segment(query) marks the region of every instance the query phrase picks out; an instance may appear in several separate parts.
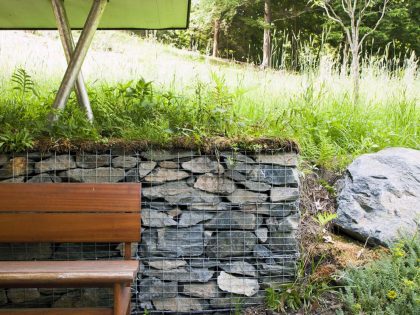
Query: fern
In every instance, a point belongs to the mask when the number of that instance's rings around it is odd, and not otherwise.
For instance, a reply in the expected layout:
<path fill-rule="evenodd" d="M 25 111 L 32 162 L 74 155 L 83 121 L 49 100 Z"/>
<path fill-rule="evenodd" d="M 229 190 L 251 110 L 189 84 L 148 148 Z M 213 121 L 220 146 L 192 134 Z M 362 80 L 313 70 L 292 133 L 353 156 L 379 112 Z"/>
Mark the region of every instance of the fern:
<path fill-rule="evenodd" d="M 17 68 L 14 72 L 12 76 L 11 80 L 13 83 L 13 90 L 17 91 L 20 95 L 20 98 L 22 105 L 23 103 L 26 95 L 31 92 L 33 95 L 38 96 L 38 94 L 35 88 L 35 85 L 31 77 L 24 68 Z"/>

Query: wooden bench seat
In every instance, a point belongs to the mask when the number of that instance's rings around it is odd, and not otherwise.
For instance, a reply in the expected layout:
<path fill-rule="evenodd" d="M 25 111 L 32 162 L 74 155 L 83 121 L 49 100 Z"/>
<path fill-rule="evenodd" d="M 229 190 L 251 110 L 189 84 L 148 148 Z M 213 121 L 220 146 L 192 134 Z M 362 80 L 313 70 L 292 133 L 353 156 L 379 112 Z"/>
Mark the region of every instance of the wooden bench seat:
<path fill-rule="evenodd" d="M 67 184 L 0 184 L 0 242 L 6 243 L 19 242 L 120 242 L 124 243 L 124 260 L 66 261 L 0 261 L 0 288 L 51 288 L 110 287 L 114 289 L 114 308 L 44 309 L 0 309 L 0 314 L 78 314 L 91 315 L 108 314 L 121 315 L 130 314 L 131 284 L 136 277 L 140 262 L 131 259 L 131 242 L 138 242 L 140 238 L 140 184 L 127 183 L 113 184 Z"/>

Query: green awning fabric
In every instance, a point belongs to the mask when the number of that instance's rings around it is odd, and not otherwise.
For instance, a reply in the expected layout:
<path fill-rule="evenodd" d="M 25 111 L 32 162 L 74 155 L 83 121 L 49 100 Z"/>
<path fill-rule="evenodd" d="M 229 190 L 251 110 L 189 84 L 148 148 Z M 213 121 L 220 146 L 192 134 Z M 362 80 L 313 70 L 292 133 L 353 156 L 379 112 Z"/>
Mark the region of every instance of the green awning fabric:
<path fill-rule="evenodd" d="M 190 4 L 190 0 L 109 0 L 109 1 L 99 27 L 101 29 L 184 29 L 188 27 Z M 56 23 L 52 9 L 50 0 L 0 0 L 0 29 L 56 29 Z M 64 0 L 65 5 L 69 19 L 71 28 L 76 29 L 82 29 L 93 0 Z"/>

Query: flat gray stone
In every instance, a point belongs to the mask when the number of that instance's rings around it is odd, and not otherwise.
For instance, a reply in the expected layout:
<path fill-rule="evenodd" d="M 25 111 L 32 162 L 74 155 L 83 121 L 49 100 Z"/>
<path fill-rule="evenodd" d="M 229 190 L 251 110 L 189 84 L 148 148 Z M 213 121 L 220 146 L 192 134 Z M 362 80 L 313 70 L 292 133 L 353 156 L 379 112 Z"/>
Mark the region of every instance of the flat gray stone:
<path fill-rule="evenodd" d="M 152 301 L 155 308 L 159 311 L 169 311 L 179 313 L 184 312 L 188 312 L 201 311 L 206 308 L 203 304 L 204 302 L 193 298 L 181 297 L 174 297 L 176 298 L 161 299 Z"/>
<path fill-rule="evenodd" d="M 262 263 L 259 269 L 260 274 L 264 275 L 275 276 L 279 276 L 279 275 L 292 277 L 295 276 L 296 271 L 296 267 L 294 262 L 289 262 L 287 263 L 282 264 L 276 263 L 278 264 L 272 264 Z"/>
<path fill-rule="evenodd" d="M 93 169 L 72 169 L 64 172 L 59 175 L 63 176 L 74 182 L 93 183 L 114 183 L 122 181 L 125 177 L 125 171 L 119 168 L 103 167 Z"/>
<path fill-rule="evenodd" d="M 73 157 L 68 155 L 57 155 L 35 163 L 35 172 L 40 173 L 52 171 L 62 171 L 76 168 L 77 167 L 76 162 L 75 162 Z"/>
<path fill-rule="evenodd" d="M 265 222 L 266 226 L 269 228 L 270 232 L 285 232 L 283 233 L 291 232 L 298 229 L 298 228 L 300 221 L 300 217 L 297 213 L 296 215 L 292 215 L 281 219 L 279 218 L 271 217 L 266 219 Z"/>
<path fill-rule="evenodd" d="M 369 244 L 390 246 L 393 242 L 402 237 L 410 237 L 419 232 L 420 212 L 420 150 L 401 148 L 389 148 L 373 154 L 365 154 L 354 160 L 348 168 L 345 176 L 341 183 L 337 199 L 338 206 L 337 211 L 338 216 L 335 222 L 343 231 L 362 241 L 368 240 Z"/>
<path fill-rule="evenodd" d="M 4 166 L 5 165 L 6 165 L 9 160 L 9 157 L 7 155 L 1 154 L 0 155 L 0 167 Z"/>
<path fill-rule="evenodd" d="M 243 185 L 249 190 L 259 192 L 264 192 L 269 191 L 272 187 L 272 186 L 263 182 L 249 181 L 242 181 L 239 183 Z"/>
<path fill-rule="evenodd" d="M 202 284 L 198 283 L 184 284 L 182 286 L 182 294 L 185 295 L 193 297 L 209 299 L 217 297 L 220 295 L 217 284 L 215 281 L 210 281 L 210 282 Z"/>
<path fill-rule="evenodd" d="M 172 169 L 179 169 L 180 167 L 179 163 L 172 161 L 161 161 L 163 162 L 159 162 L 159 167 L 163 168 Z"/>
<path fill-rule="evenodd" d="M 276 187 L 278 188 L 273 188 L 270 193 L 270 200 L 273 202 L 294 201 L 298 199 L 299 197 L 299 189 L 297 188 L 283 187 Z"/>
<path fill-rule="evenodd" d="M 12 243 L 5 243 L 1 245 L 0 256 L 0 261 L 7 260 L 21 261 L 30 260 L 47 260 L 51 258 L 52 252 L 52 247 L 50 243 Z"/>
<path fill-rule="evenodd" d="M 271 232 L 269 236 L 268 242 L 267 245 L 272 251 L 276 252 L 280 252 L 283 254 L 292 254 L 297 252 L 298 250 L 298 245 L 297 238 L 295 233 L 273 232 Z"/>
<path fill-rule="evenodd" d="M 272 165 L 260 164 L 262 165 L 254 165 L 252 169 L 247 176 L 247 179 L 254 181 L 260 182 L 264 182 L 271 185 L 298 185 L 299 181 L 298 173 L 296 169 L 294 168 Z"/>
<path fill-rule="evenodd" d="M 217 194 L 226 195 L 233 193 L 236 189 L 235 183 L 227 178 L 211 174 L 206 174 L 198 177 L 198 178 L 194 185 L 194 188 L 202 190 L 208 192 Z"/>
<path fill-rule="evenodd" d="M 265 164 L 269 164 L 276 165 L 293 167 L 297 166 L 298 161 L 298 157 L 296 153 L 275 153 L 273 154 L 260 154 L 256 155 L 255 160 L 258 163 Z"/>
<path fill-rule="evenodd" d="M 255 230 L 255 233 L 258 238 L 260 242 L 265 243 L 267 241 L 268 237 L 268 229 L 266 228 L 260 228 Z"/>
<path fill-rule="evenodd" d="M 0 182 L 5 183 L 23 183 L 25 180 L 25 176 L 20 176 L 18 177 L 10 178 L 5 180 L 1 180 Z M 0 178 L 2 177 L 1 174 L 1 168 L 0 171 Z"/>
<path fill-rule="evenodd" d="M 236 294 L 248 296 L 252 296 L 258 293 L 259 287 L 258 280 L 256 279 L 243 278 L 237 277 L 222 271 L 217 278 L 217 283 L 220 289 L 226 292 L 234 293 Z"/>
<path fill-rule="evenodd" d="M 206 229 L 218 229 L 220 230 L 225 229 L 229 230 L 233 229 L 237 229 L 254 230 L 258 225 L 258 220 L 256 216 L 251 213 L 247 213 L 240 211 L 226 211 L 217 214 L 211 221 L 205 224 Z M 262 218 L 259 219 L 262 221 Z"/>
<path fill-rule="evenodd" d="M 205 203 L 216 204 L 221 201 L 220 197 L 201 191 L 193 189 L 195 188 L 189 187 L 185 182 L 182 181 L 178 182 L 169 182 L 162 185 L 150 187 L 146 187 L 142 189 L 143 196 L 149 199 L 155 199 L 162 198 L 171 204 L 178 204 L 201 203 Z"/>
<path fill-rule="evenodd" d="M 190 174 L 184 171 L 163 168 L 159 168 L 154 171 L 145 177 L 144 176 L 144 181 L 148 182 L 157 183 L 162 183 L 170 181 L 176 181 L 184 179 L 189 177 L 191 175 Z"/>
<path fill-rule="evenodd" d="M 209 257 L 218 258 L 222 258 L 234 256 L 246 256 L 253 251 L 253 249 L 257 242 L 257 238 L 252 232 L 248 231 L 221 231 L 214 234 L 209 241 L 206 248 L 206 252 Z"/>
<path fill-rule="evenodd" d="M 217 267 L 220 265 L 220 261 L 217 260 L 212 258 L 207 258 L 195 257 L 190 259 L 189 266 L 197 268 L 212 268 Z"/>
<path fill-rule="evenodd" d="M 6 293 L 5 289 L 0 289 L 0 305 L 8 304 L 6 303 L 8 302 Z"/>
<path fill-rule="evenodd" d="M 181 227 L 189 227 L 197 224 L 201 222 L 211 220 L 214 216 L 214 214 L 210 214 L 205 212 L 191 211 L 184 211 L 180 216 L 180 218 L 178 222 L 178 226 Z"/>
<path fill-rule="evenodd" d="M 228 170 L 233 171 L 240 172 L 238 173 L 249 175 L 254 168 L 254 166 L 255 165 L 242 162 L 236 162 L 234 163 L 227 163 Z"/>
<path fill-rule="evenodd" d="M 118 156 L 112 159 L 112 166 L 116 168 L 119 168 L 128 169 L 136 167 L 138 162 L 138 158 L 130 156 Z"/>
<path fill-rule="evenodd" d="M 231 202 L 235 204 L 258 203 L 261 203 L 266 201 L 268 197 L 267 194 L 253 192 L 246 190 L 242 189 L 238 189 L 230 195 L 227 196 L 227 199 Z"/>
<path fill-rule="evenodd" d="M 235 162 L 254 163 L 256 162 L 250 157 L 239 152 L 229 151 L 224 151 L 220 153 L 220 156 L 224 158 L 227 165 L 228 164 L 234 164 Z"/>
<path fill-rule="evenodd" d="M 30 183 L 57 183 L 62 182 L 61 178 L 57 176 L 46 173 L 43 173 L 36 175 L 31 178 L 26 182 Z"/>
<path fill-rule="evenodd" d="M 141 214 L 142 225 L 146 227 L 159 227 L 172 226 L 176 226 L 177 222 L 173 220 L 173 218 L 163 212 L 161 212 L 149 209 L 142 209 L 142 216 Z"/>
<path fill-rule="evenodd" d="M 10 288 L 12 289 L 8 289 L 7 294 L 8 299 L 14 304 L 18 304 L 35 300 L 41 297 L 39 292 L 38 289 L 34 288 Z"/>
<path fill-rule="evenodd" d="M 177 268 L 179 269 L 162 270 L 150 269 L 146 269 L 143 274 L 146 276 L 159 278 L 160 280 L 167 281 L 176 281 L 184 283 L 187 282 L 187 283 L 194 282 L 205 283 L 209 281 L 214 275 L 214 271 L 210 271 L 209 269 L 205 268 Z"/>
<path fill-rule="evenodd" d="M 227 210 L 231 208 L 231 204 L 225 202 L 221 202 L 216 204 L 200 203 L 193 203 L 188 205 L 188 209 L 190 210 L 197 211 L 207 211 L 211 212 L 218 211 L 222 211 Z"/>
<path fill-rule="evenodd" d="M 31 160 L 29 160 L 25 157 L 16 157 L 14 158 L 9 160 L 0 170 L 0 179 L 16 178 L 23 175 L 28 175 L 33 173 L 33 164 Z"/>
<path fill-rule="evenodd" d="M 186 162 L 182 163 L 182 168 L 183 168 L 193 173 L 203 174 L 206 173 L 212 173 L 221 174 L 225 171 L 224 170 L 223 166 L 216 161 L 214 161 L 207 157 L 198 157 Z"/>
<path fill-rule="evenodd" d="M 178 283 L 173 281 L 169 282 L 164 282 L 157 278 L 151 277 L 153 278 L 147 278 L 139 280 L 139 288 L 137 298 L 139 301 L 143 301 L 155 299 L 169 298 L 176 297 L 178 293 Z"/>
<path fill-rule="evenodd" d="M 138 173 L 140 178 L 142 178 L 146 176 L 156 167 L 157 163 L 153 161 L 140 161 L 138 165 Z"/>
<path fill-rule="evenodd" d="M 202 225 L 197 225 L 192 227 L 186 228 L 165 228 L 157 230 L 157 249 L 165 253 L 173 253 L 176 257 L 187 256 L 199 256 L 203 253 L 204 247 L 204 231 Z"/>
<path fill-rule="evenodd" d="M 144 158 L 148 160 L 158 161 L 171 160 L 176 160 L 191 157 L 192 157 L 196 154 L 192 151 L 173 151 L 161 150 L 157 150 L 155 151 L 149 151 L 143 152 L 139 155 Z"/>
<path fill-rule="evenodd" d="M 257 277 L 257 272 L 255 267 L 251 264 L 247 262 L 243 261 L 234 261 L 224 264 L 220 265 L 220 268 L 226 272 L 232 274 L 243 275 L 253 277 Z"/>
<path fill-rule="evenodd" d="M 235 181 L 238 182 L 246 181 L 246 175 L 243 174 L 237 171 L 233 170 L 226 170 L 224 174 L 226 177 Z"/>
<path fill-rule="evenodd" d="M 84 154 L 79 154 L 77 155 L 76 156 L 76 163 L 77 167 L 82 168 L 94 168 L 108 166 L 111 164 L 111 156 L 109 155 Z"/>
<path fill-rule="evenodd" d="M 259 244 L 258 244 L 254 247 L 253 252 L 254 257 L 261 259 L 264 258 L 270 258 L 274 257 L 274 253 L 272 253 L 270 249 L 269 250 L 266 246 Z"/>
<path fill-rule="evenodd" d="M 149 266 L 155 268 L 155 269 L 164 270 L 175 269 L 181 267 L 183 267 L 187 265 L 187 262 L 184 260 L 156 260 L 154 261 L 149 261 L 147 262 Z"/>

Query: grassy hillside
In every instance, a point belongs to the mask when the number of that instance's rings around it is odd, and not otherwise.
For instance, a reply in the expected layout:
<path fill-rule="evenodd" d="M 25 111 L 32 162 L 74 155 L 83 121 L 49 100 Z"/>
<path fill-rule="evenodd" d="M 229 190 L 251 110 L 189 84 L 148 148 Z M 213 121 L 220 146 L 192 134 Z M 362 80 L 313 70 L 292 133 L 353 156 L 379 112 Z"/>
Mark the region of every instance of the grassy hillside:
<path fill-rule="evenodd" d="M 207 137 L 215 136 L 236 137 L 249 136 L 254 137 L 271 136 L 296 140 L 301 145 L 303 157 L 312 164 L 335 168 L 342 168 L 353 156 L 391 146 L 419 147 L 419 111 L 420 80 L 415 59 L 406 60 L 404 67 L 392 73 L 387 70 L 388 65 L 381 60 L 364 61 L 361 77 L 361 102 L 355 107 L 350 100 L 351 85 L 348 76 L 340 75 L 333 57 L 324 55 L 318 68 L 307 67 L 302 73 L 287 73 L 279 71 L 264 71 L 250 65 L 242 65 L 218 60 L 144 40 L 123 32 L 98 32 L 83 69 L 88 86 L 96 121 L 92 127 L 85 119 L 72 96 L 68 109 L 61 114 L 58 122 L 51 124 L 47 119 L 60 78 L 66 67 L 57 32 L 0 32 L 0 150 L 20 150 L 32 145 L 34 139 L 44 137 L 93 140 L 103 142 L 111 138 L 121 138 L 131 140 L 146 139 L 159 142 L 170 142 L 173 137 L 186 136 L 198 142 Z"/>

